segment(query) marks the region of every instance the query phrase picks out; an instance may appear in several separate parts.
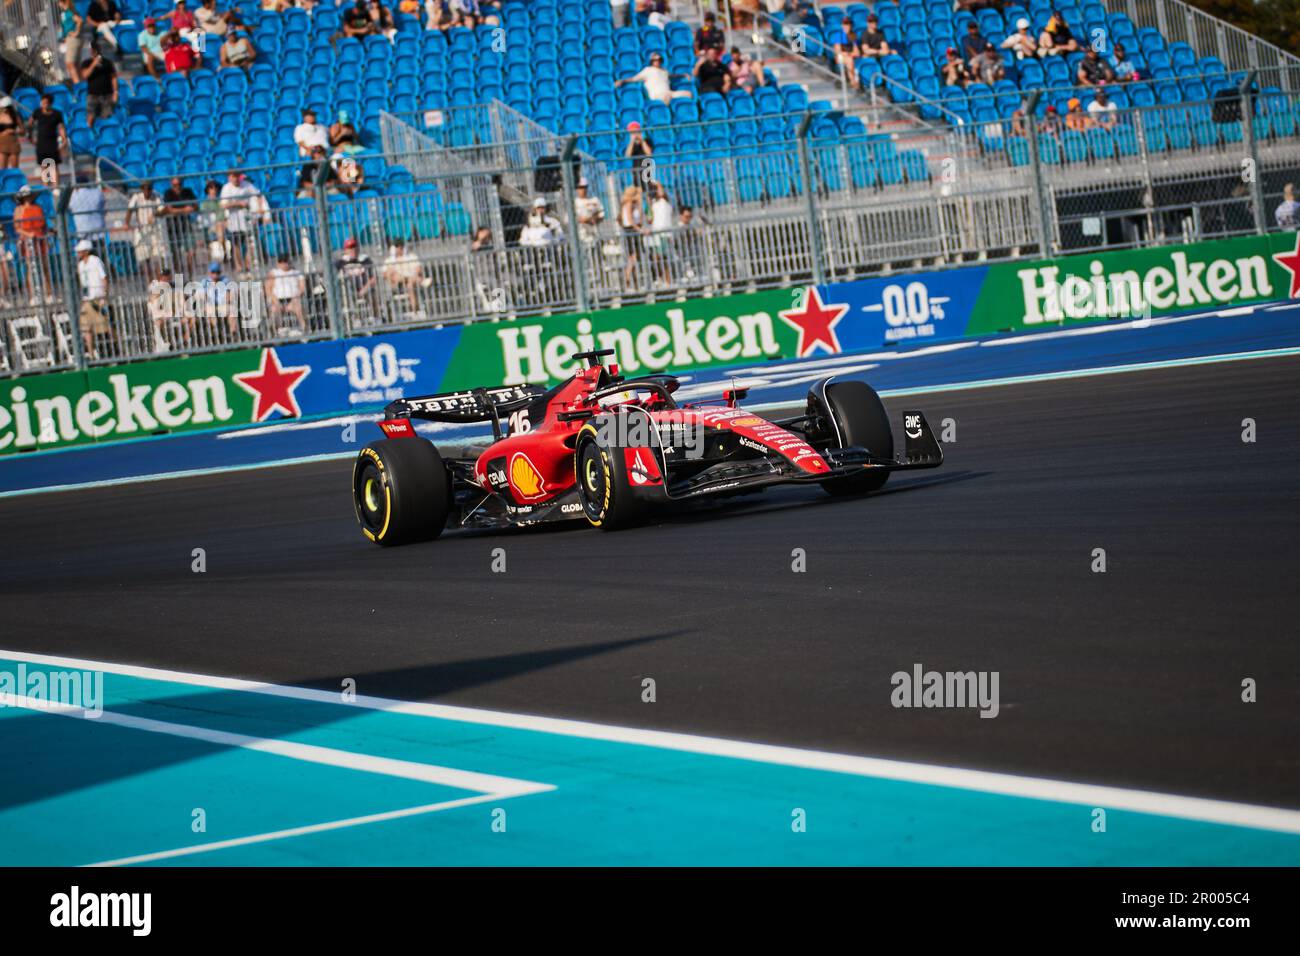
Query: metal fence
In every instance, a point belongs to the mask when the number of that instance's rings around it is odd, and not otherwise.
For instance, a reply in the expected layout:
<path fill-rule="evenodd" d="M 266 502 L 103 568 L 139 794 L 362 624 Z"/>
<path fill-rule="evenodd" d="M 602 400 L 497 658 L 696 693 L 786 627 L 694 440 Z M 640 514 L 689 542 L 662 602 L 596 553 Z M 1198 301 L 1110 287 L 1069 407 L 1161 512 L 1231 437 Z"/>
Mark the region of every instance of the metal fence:
<path fill-rule="evenodd" d="M 16 374 L 252 345 L 701 296 L 990 260 L 1199 240 L 1269 230 L 1285 183 L 1300 183 L 1300 126 L 1289 98 L 1266 104 L 1246 86 L 1237 119 L 1208 103 L 1119 110 L 1094 117 L 1088 129 L 1053 128 L 1034 97 L 1018 116 L 996 122 L 872 135 L 853 111 L 762 118 L 787 132 L 741 148 L 747 120 L 662 131 L 699 148 L 602 163 L 579 151 L 577 137 L 445 146 L 396 117 L 389 118 L 387 163 L 412 175 L 386 190 L 342 195 L 321 175 L 279 206 L 246 197 L 244 206 L 208 195 L 180 204 L 141 200 L 139 186 L 102 163 L 94 185 L 104 199 L 103 222 L 87 218 L 71 187 L 41 195 L 50 227 L 39 243 L 10 242 L 0 270 L 0 374 Z M 102 296 L 86 288 L 77 261 L 84 255 L 100 258 L 108 279 Z M 568 153 L 557 169 L 539 160 Z"/>
<path fill-rule="evenodd" d="M 65 77 L 64 58 L 60 46 L 59 12 L 55 0 L 5 0 L 0 5 L 0 53 L 22 71 L 47 83 L 62 82 Z"/>

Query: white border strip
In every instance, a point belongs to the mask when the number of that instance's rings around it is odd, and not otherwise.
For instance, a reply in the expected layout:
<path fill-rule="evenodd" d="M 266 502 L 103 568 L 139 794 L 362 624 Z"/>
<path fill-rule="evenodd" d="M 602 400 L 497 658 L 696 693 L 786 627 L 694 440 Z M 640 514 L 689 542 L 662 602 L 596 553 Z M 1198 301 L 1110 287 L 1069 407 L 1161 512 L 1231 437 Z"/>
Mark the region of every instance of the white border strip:
<path fill-rule="evenodd" d="M 141 731 L 197 740 L 227 748 L 243 749 L 321 765 L 388 776 L 502 797 L 521 796 L 555 789 L 552 785 L 397 759 L 358 753 L 280 739 L 256 737 L 204 727 L 162 721 L 109 711 L 96 714 L 80 708 L 13 694 L 9 699 L 18 708 L 54 714 L 59 716 L 93 718 L 94 723 L 111 725 Z"/>
<path fill-rule="evenodd" d="M 137 678 L 373 710 L 713 756 L 1039 800 L 1108 808 L 1208 823 L 1300 834 L 1300 811 L 1164 793 L 818 751 L 678 733 L 601 724 L 590 722 L 364 696 L 344 705 L 333 692 L 152 668 L 0 649 L 0 658 L 70 669 L 95 670 Z"/>

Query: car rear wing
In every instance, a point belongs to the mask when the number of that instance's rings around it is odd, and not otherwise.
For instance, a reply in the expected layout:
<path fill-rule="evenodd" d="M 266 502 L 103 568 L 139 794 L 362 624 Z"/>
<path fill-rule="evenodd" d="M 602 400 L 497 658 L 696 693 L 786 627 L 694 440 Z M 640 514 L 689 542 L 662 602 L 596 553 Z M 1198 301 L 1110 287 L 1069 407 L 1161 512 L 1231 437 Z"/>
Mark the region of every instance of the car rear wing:
<path fill-rule="evenodd" d="M 386 419 L 414 419 L 465 424 L 491 421 L 499 438 L 501 417 L 528 406 L 546 394 L 546 389 L 541 386 L 506 386 L 494 388 L 484 388 L 397 400 L 387 405 L 383 412 Z"/>

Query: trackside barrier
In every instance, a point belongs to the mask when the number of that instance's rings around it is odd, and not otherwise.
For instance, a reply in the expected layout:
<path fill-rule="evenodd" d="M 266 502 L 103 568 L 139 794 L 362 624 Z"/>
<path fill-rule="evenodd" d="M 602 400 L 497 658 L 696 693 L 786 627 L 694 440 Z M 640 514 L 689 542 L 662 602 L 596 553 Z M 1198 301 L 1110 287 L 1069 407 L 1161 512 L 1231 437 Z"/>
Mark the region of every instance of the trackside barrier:
<path fill-rule="evenodd" d="M 320 341 L 308 341 L 16 378 L 0 384 L 0 456 L 167 433 L 236 427 L 289 418 L 371 411 L 397 398 L 481 386 L 559 380 L 573 371 L 568 358 L 574 351 L 613 347 L 626 374 L 698 370 L 780 359 L 801 359 L 973 336 L 1181 313 L 1300 298 L 1300 233 L 1284 233 L 1181 246 L 1005 263 L 647 305 Z M 659 254 L 666 269 L 698 266 L 687 246 L 678 259 L 667 244 Z M 550 268 L 545 262 L 518 261 L 502 264 L 512 270 Z"/>

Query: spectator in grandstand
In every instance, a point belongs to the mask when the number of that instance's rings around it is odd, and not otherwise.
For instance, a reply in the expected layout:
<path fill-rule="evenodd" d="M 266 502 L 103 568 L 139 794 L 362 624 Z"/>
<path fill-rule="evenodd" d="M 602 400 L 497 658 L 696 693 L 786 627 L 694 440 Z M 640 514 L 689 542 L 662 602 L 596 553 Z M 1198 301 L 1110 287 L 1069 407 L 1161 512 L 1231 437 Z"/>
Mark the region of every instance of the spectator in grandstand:
<path fill-rule="evenodd" d="M 194 218 L 199 209 L 198 200 L 193 190 L 186 186 L 180 177 L 172 177 L 162 197 L 163 204 L 158 213 L 162 220 L 173 262 L 178 264 L 186 260 L 192 261 L 197 241 L 194 225 Z"/>
<path fill-rule="evenodd" d="M 701 94 L 708 93 L 725 94 L 730 91 L 732 82 L 730 74 L 721 60 L 722 47 L 709 47 L 701 55 L 694 69 L 697 85 Z"/>
<path fill-rule="evenodd" d="M 128 229 L 135 228 L 135 233 L 132 242 L 138 264 L 146 270 L 152 262 L 159 270 L 166 264 L 167 252 L 161 224 L 158 220 L 160 201 L 151 181 L 146 180 L 141 183 L 140 190 L 131 196 L 128 205 L 125 224 Z"/>
<path fill-rule="evenodd" d="M 963 89 L 970 83 L 971 79 L 968 67 L 954 47 L 947 47 L 945 61 L 941 66 L 941 72 L 945 86 L 957 86 Z"/>
<path fill-rule="evenodd" d="M 60 36 L 63 53 L 63 61 L 70 82 L 74 84 L 81 81 L 80 70 L 82 36 L 84 21 L 76 8 L 74 0 L 59 0 Z"/>
<path fill-rule="evenodd" d="M 97 119 L 112 117 L 118 100 L 118 83 L 117 72 L 112 62 L 96 51 L 91 58 L 83 63 L 82 70 L 86 80 L 87 124 L 92 129 Z"/>
<path fill-rule="evenodd" d="M 53 106 L 53 97 L 48 91 L 41 94 L 38 108 L 34 110 L 28 122 L 28 135 L 35 147 L 35 155 L 38 166 L 49 164 L 57 166 L 68 143 L 67 132 L 63 114 Z"/>
<path fill-rule="evenodd" d="M 230 31 L 219 52 L 219 62 L 222 67 L 238 67 L 248 71 L 257 58 L 258 52 L 247 33 L 240 29 Z"/>
<path fill-rule="evenodd" d="M 565 234 L 563 227 L 559 220 L 550 210 L 547 201 L 542 197 L 537 197 L 533 203 L 533 212 L 541 216 L 543 223 L 553 236 L 556 244 L 564 240 Z"/>
<path fill-rule="evenodd" d="M 287 316 L 292 318 L 299 333 L 304 335 L 308 330 L 302 303 L 307 291 L 305 278 L 300 271 L 292 267 L 287 253 L 281 252 L 277 257 L 276 265 L 270 270 L 265 285 L 265 294 L 270 306 L 270 318 L 272 322 L 281 321 Z"/>
<path fill-rule="evenodd" d="M 704 269 L 703 258 L 704 248 L 693 207 L 684 204 L 679 210 L 675 234 L 673 238 L 673 253 L 681 273 L 681 278 L 687 281 L 695 280 Z"/>
<path fill-rule="evenodd" d="M 851 86 L 855 89 L 860 88 L 860 81 L 856 67 L 856 61 L 859 54 L 859 39 L 850 17 L 846 16 L 841 19 L 840 28 L 831 34 L 830 40 L 835 56 L 835 62 L 848 78 Z"/>
<path fill-rule="evenodd" d="M 1039 39 L 1039 47 L 1040 55 L 1060 55 L 1078 51 L 1079 45 L 1062 14 L 1054 9 Z"/>
<path fill-rule="evenodd" d="M 450 27 L 450 16 L 443 0 L 423 0 L 423 5 L 425 12 L 425 29 L 431 31 L 435 30 L 444 31 Z"/>
<path fill-rule="evenodd" d="M 956 0 L 954 10 L 963 10 L 969 12 L 975 12 L 982 9 L 996 9 L 1001 10 L 1005 0 Z M 897 4 L 899 0 L 892 0 Z"/>
<path fill-rule="evenodd" d="M 643 246 L 645 229 L 643 220 L 642 191 L 639 186 L 629 186 L 624 191 L 621 198 L 619 217 L 619 225 L 623 236 L 624 250 L 627 261 L 624 272 L 625 286 L 631 288 L 633 284 L 633 274 L 640 259 Z"/>
<path fill-rule="evenodd" d="M 652 268 L 657 267 L 658 271 L 657 282 L 665 287 L 671 285 L 671 234 L 674 228 L 674 214 L 672 204 L 663 185 L 655 182 L 650 189 L 653 197 L 650 208 L 649 236 L 645 239 L 644 244 L 651 254 Z"/>
<path fill-rule="evenodd" d="M 418 304 L 419 289 L 432 285 L 432 280 L 425 278 L 420 260 L 407 249 L 405 239 L 398 235 L 393 239 L 391 248 L 383 266 L 382 274 L 391 291 L 408 293 L 412 298 L 413 303 Z"/>
<path fill-rule="evenodd" d="M 254 230 L 254 197 L 261 195 L 242 173 L 233 170 L 228 173 L 227 182 L 221 187 L 220 194 L 222 208 L 225 214 L 225 234 L 234 267 L 241 274 L 250 268 L 250 239 Z"/>
<path fill-rule="evenodd" d="M 367 8 L 367 14 L 372 24 L 372 34 L 382 35 L 391 40 L 396 36 L 396 26 L 394 17 L 390 9 L 378 0 L 369 0 Z M 476 26 L 482 21 L 478 15 L 464 17 L 466 26 Z M 452 0 L 453 10 L 457 4 L 473 6 L 477 11 L 477 0 Z"/>
<path fill-rule="evenodd" d="M 993 43 L 987 42 L 983 51 L 972 63 L 972 73 L 977 81 L 991 86 L 1005 77 L 1005 68 L 1003 64 L 1001 55 Z"/>
<path fill-rule="evenodd" d="M 1026 125 L 1026 111 L 1023 102 L 1022 105 L 1013 111 L 1010 121 L 1010 135 L 1018 137 L 1026 137 L 1028 133 Z"/>
<path fill-rule="evenodd" d="M 1275 211 L 1275 219 L 1279 228 L 1284 230 L 1293 231 L 1300 229 L 1300 204 L 1295 197 L 1295 186 L 1291 183 L 1286 183 L 1283 188 L 1283 201 Z"/>
<path fill-rule="evenodd" d="M 173 346 L 166 336 L 169 326 L 184 325 L 185 316 L 175 314 L 178 306 L 184 311 L 184 301 L 177 302 L 174 293 L 173 281 L 174 277 L 165 270 L 159 270 L 154 276 L 148 287 L 146 306 L 146 310 L 154 328 L 154 354 L 169 352 Z"/>
<path fill-rule="evenodd" d="M 41 287 L 38 291 L 29 278 L 29 284 L 32 288 L 32 304 L 49 295 L 51 286 L 50 263 L 48 245 L 48 228 L 43 210 L 37 202 L 36 197 L 30 186 L 24 185 L 17 191 L 13 223 L 17 240 L 19 256 L 26 262 L 25 272 L 30 276 L 40 276 Z M 8 280 L 4 284 L 7 291 Z"/>
<path fill-rule="evenodd" d="M 1087 111 L 1089 116 L 1096 125 L 1108 129 L 1113 129 L 1117 123 L 1116 104 L 1109 98 L 1104 87 L 1096 87 L 1093 101 L 1088 104 Z"/>
<path fill-rule="evenodd" d="M 122 15 L 115 0 L 91 0 L 86 10 L 85 21 L 94 33 L 90 41 L 92 50 L 99 54 L 101 39 L 107 47 L 106 53 L 121 60 L 121 54 L 114 30 L 122 20 Z"/>
<path fill-rule="evenodd" d="M 322 165 L 327 167 L 325 187 L 328 191 L 338 189 L 338 174 L 334 164 L 330 163 L 327 153 L 323 147 L 317 145 L 312 147 L 309 161 L 304 164 L 300 172 L 298 183 L 298 197 L 310 198 L 314 193 L 315 185 L 318 172 Z"/>
<path fill-rule="evenodd" d="M 210 259 L 220 259 L 225 257 L 225 238 L 226 212 L 220 198 L 221 184 L 215 180 L 209 180 L 204 186 L 204 196 L 199 205 L 199 220 L 206 233 Z"/>
<path fill-rule="evenodd" d="M 959 48 L 962 59 L 974 69 L 975 60 L 982 55 L 988 42 L 981 32 L 978 24 L 974 19 L 967 23 L 967 33 L 960 39 Z"/>
<path fill-rule="evenodd" d="M 374 33 L 374 24 L 372 20 L 365 0 L 355 0 L 354 4 L 346 9 L 343 15 L 340 30 L 331 37 L 332 44 L 340 38 L 363 38 Z"/>
<path fill-rule="evenodd" d="M 1102 60 L 1096 49 L 1089 48 L 1080 62 L 1076 75 L 1077 85 L 1092 87 L 1101 85 L 1114 80 L 1114 73 L 1109 64 Z"/>
<path fill-rule="evenodd" d="M 170 30 L 174 31 L 182 36 L 193 33 L 197 31 L 197 22 L 193 13 L 188 9 L 186 0 L 176 0 L 175 8 L 170 17 Z"/>
<path fill-rule="evenodd" d="M 335 270 L 344 295 L 346 306 L 354 309 L 365 300 L 375 286 L 376 276 L 372 260 L 360 250 L 356 237 L 349 237 L 345 240 L 341 257 L 335 261 Z"/>
<path fill-rule="evenodd" d="M 337 190 L 344 195 L 352 196 L 365 185 L 365 170 L 361 163 L 347 153 L 337 150 L 330 159 L 334 174 L 331 181 Z"/>
<path fill-rule="evenodd" d="M 97 243 L 102 242 L 106 228 L 106 220 L 105 215 L 106 203 L 103 190 L 93 182 L 89 182 L 74 189 L 69 199 L 68 210 L 72 215 L 74 231 L 80 238 L 85 238 Z"/>
<path fill-rule="evenodd" d="M 1060 116 L 1056 106 L 1048 105 L 1043 119 L 1039 124 L 1038 130 L 1041 135 L 1053 136 L 1059 139 L 1062 133 L 1062 124 Z"/>
<path fill-rule="evenodd" d="M 349 112 L 345 109 L 340 109 L 337 115 L 336 122 L 329 127 L 328 134 L 329 144 L 336 152 L 351 153 L 359 152 L 364 149 L 360 134 L 355 125 L 351 121 Z"/>
<path fill-rule="evenodd" d="M 616 29 L 629 26 L 631 18 L 630 15 L 630 0 L 610 0 L 611 14 L 614 28 Z"/>
<path fill-rule="evenodd" d="M 695 33 L 695 51 L 698 57 L 711 49 L 717 49 L 720 53 L 725 46 L 725 36 L 723 31 L 717 27 L 714 14 L 706 11 L 701 27 Z"/>
<path fill-rule="evenodd" d="M 624 151 L 625 158 L 631 159 L 639 181 L 648 182 L 653 178 L 654 161 L 653 157 L 654 147 L 651 139 L 643 135 L 641 124 L 637 121 L 632 121 L 626 126 L 629 137 L 628 143 Z"/>
<path fill-rule="evenodd" d="M 732 29 L 747 30 L 752 28 L 760 8 L 759 0 L 731 0 L 730 4 L 732 15 Z"/>
<path fill-rule="evenodd" d="M 784 26 L 794 26 L 804 23 L 808 17 L 809 3 L 805 0 L 767 0 L 767 6 L 769 14 L 784 13 Z"/>
<path fill-rule="evenodd" d="M 495 251 L 496 246 L 494 237 L 490 228 L 480 226 L 475 233 L 470 246 L 471 252 L 490 252 Z"/>
<path fill-rule="evenodd" d="M 604 209 L 599 199 L 589 195 L 588 181 L 584 177 L 576 184 L 575 210 L 580 238 L 585 245 L 594 245 L 597 240 L 599 228 L 605 217 Z"/>
<path fill-rule="evenodd" d="M 95 360 L 101 357 L 98 347 L 112 336 L 107 313 L 108 277 L 103 261 L 95 252 L 95 244 L 88 239 L 81 239 L 76 245 L 77 271 L 81 294 L 81 302 L 79 316 L 81 331 L 86 357 Z"/>
<path fill-rule="evenodd" d="M 1117 42 L 1114 46 L 1110 60 L 1110 64 L 1115 80 L 1122 83 L 1129 82 L 1137 78 L 1135 63 L 1127 57 L 1127 53 L 1123 44 Z"/>
<path fill-rule="evenodd" d="M 1016 30 L 1005 38 L 1001 44 L 1001 48 L 1012 51 L 1012 55 L 1018 60 L 1037 58 L 1038 54 L 1038 43 L 1030 32 L 1030 21 L 1022 16 L 1016 23 Z"/>
<path fill-rule="evenodd" d="M 652 52 L 647 66 L 632 76 L 617 80 L 615 86 L 620 88 L 623 84 L 641 82 L 648 98 L 669 105 L 674 98 L 690 98 L 693 94 L 689 91 L 671 89 L 671 80 L 672 76 L 681 76 L 685 74 L 671 74 L 663 67 L 664 59 L 660 52 Z"/>
<path fill-rule="evenodd" d="M 225 14 L 220 13 L 216 7 L 216 0 L 201 0 L 201 4 L 194 14 L 197 27 L 205 33 L 220 36 L 225 36 L 229 29 L 240 24 L 240 20 L 237 7 L 233 7 Z"/>
<path fill-rule="evenodd" d="M 742 89 L 751 94 L 756 88 L 766 84 L 762 61 L 751 61 L 744 57 L 738 47 L 732 47 L 728 69 L 731 76 L 733 89 Z"/>
<path fill-rule="evenodd" d="M 0 95 L 0 169 L 17 168 L 22 148 L 21 139 L 23 124 L 11 97 Z"/>
<path fill-rule="evenodd" d="M 164 36 L 162 41 L 164 52 L 164 65 L 166 73 L 179 73 L 187 77 L 199 65 L 199 59 L 193 47 L 182 36 L 178 31 L 173 30 Z"/>
<path fill-rule="evenodd" d="M 670 20 L 670 13 L 668 0 L 636 0 L 635 7 L 638 14 L 644 15 L 647 25 L 663 30 Z M 740 0 L 746 3 L 756 2 L 756 0 Z"/>
<path fill-rule="evenodd" d="M 1065 126 L 1068 131 L 1082 132 L 1092 128 L 1095 124 L 1094 120 L 1082 109 L 1081 101 L 1077 98 L 1070 98 L 1067 103 L 1067 113 L 1065 119 Z"/>
<path fill-rule="evenodd" d="M 143 64 L 147 73 L 156 79 L 160 78 L 165 69 L 165 54 L 162 43 L 163 35 L 159 32 L 156 18 L 149 17 L 144 20 L 144 28 L 138 36 L 139 49 Z"/>
<path fill-rule="evenodd" d="M 889 55 L 893 52 L 888 43 L 883 33 L 879 28 L 878 19 L 874 13 L 868 16 L 866 32 L 861 37 L 860 54 L 865 57 L 883 57 Z"/>
<path fill-rule="evenodd" d="M 221 261 L 212 261 L 208 268 L 208 273 L 200 285 L 199 308 L 211 334 L 210 341 L 218 342 L 222 341 L 229 342 L 235 341 L 239 338 L 237 297 L 235 284 L 224 276 Z M 227 336 L 221 337 L 218 321 L 224 318 L 226 325 Z"/>
<path fill-rule="evenodd" d="M 331 144 L 329 130 L 318 122 L 314 108 L 305 108 L 302 114 L 302 122 L 294 128 L 293 139 L 298 148 L 300 156 L 311 156 L 314 147 L 328 148 Z"/>

